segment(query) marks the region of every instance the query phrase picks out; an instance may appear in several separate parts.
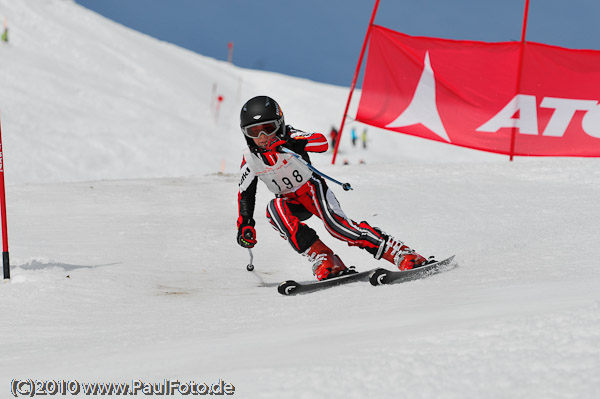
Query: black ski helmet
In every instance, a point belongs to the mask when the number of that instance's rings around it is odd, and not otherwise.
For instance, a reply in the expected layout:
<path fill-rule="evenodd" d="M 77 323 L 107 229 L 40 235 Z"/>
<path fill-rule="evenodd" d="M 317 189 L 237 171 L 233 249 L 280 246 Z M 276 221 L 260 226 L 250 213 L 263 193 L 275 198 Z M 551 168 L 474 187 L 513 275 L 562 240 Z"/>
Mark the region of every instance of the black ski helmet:
<path fill-rule="evenodd" d="M 240 127 L 244 133 L 244 128 L 244 127 L 263 122 L 277 121 L 279 126 L 275 134 L 284 140 L 286 129 L 283 113 L 278 103 L 273 99 L 267 96 L 257 96 L 247 101 L 243 106 L 240 113 Z M 248 137 L 244 134 L 244 136 L 250 149 L 254 150 L 258 149 L 252 138 Z"/>

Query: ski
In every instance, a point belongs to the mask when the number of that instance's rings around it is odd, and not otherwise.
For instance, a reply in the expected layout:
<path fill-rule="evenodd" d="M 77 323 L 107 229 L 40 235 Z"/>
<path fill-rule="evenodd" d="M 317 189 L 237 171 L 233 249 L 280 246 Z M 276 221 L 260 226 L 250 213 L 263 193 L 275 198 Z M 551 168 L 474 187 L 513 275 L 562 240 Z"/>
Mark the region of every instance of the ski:
<path fill-rule="evenodd" d="M 369 281 L 373 286 L 406 282 L 427 277 L 450 269 L 450 265 L 454 257 L 454 255 L 446 259 L 428 264 L 419 268 L 402 271 L 393 271 L 382 268 L 378 268 L 365 271 L 348 274 L 342 276 L 320 281 L 302 282 L 298 282 L 294 280 L 288 280 L 283 282 L 278 285 L 278 292 L 283 295 L 288 296 L 313 292 L 338 286 L 356 282 L 364 282 Z"/>
<path fill-rule="evenodd" d="M 453 256 L 443 260 L 427 264 L 423 266 L 413 269 L 401 271 L 393 271 L 382 268 L 378 268 L 370 273 L 369 280 L 372 286 L 401 283 L 428 277 L 451 269 L 450 265 L 455 256 Z"/>
<path fill-rule="evenodd" d="M 293 280 L 287 280 L 278 285 L 278 292 L 283 295 L 289 296 L 317 291 L 341 285 L 357 282 L 364 282 L 369 281 L 370 274 L 377 269 L 373 269 L 367 271 L 348 274 L 342 276 L 324 280 L 311 282 L 297 282 Z"/>

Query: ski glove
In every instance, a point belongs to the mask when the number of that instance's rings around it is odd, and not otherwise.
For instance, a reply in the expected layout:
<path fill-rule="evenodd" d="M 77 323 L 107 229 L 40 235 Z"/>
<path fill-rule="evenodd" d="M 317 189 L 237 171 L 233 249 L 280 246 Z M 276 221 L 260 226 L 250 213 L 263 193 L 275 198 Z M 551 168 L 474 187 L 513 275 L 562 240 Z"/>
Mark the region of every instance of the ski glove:
<path fill-rule="evenodd" d="M 240 225 L 237 236 L 237 241 L 239 245 L 245 248 L 253 248 L 257 242 L 256 237 L 256 231 L 253 226 L 246 224 L 244 225 Z"/>
<path fill-rule="evenodd" d="M 279 147 L 286 144 L 286 141 L 283 140 L 276 136 L 275 136 L 269 140 L 266 146 L 267 151 L 278 152 L 278 147 Z"/>
<path fill-rule="evenodd" d="M 277 137 L 273 137 L 266 145 L 266 150 L 274 152 L 281 152 L 281 148 L 278 148 L 283 146 L 288 148 L 297 153 L 300 153 L 304 151 L 307 144 L 308 144 L 308 140 L 304 139 L 297 139 L 287 138 L 287 140 L 283 140 Z"/>
<path fill-rule="evenodd" d="M 305 149 L 306 145 L 308 144 L 308 140 L 307 139 L 299 138 L 295 139 L 291 138 L 288 138 L 288 139 L 285 146 L 292 150 L 293 151 L 298 154 L 302 153 Z"/>

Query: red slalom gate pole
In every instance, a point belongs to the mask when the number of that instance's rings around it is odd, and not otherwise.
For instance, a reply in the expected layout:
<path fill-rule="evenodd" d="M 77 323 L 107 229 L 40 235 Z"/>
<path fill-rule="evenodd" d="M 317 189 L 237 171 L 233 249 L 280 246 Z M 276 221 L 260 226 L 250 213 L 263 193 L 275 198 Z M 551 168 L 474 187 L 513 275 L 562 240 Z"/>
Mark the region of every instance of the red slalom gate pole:
<path fill-rule="evenodd" d="M 525 46 L 527 26 L 529 6 L 529 0 L 525 0 L 525 5 L 524 16 L 522 29 L 521 44 L 518 69 L 517 76 L 517 85 L 516 94 L 518 95 L 520 91 L 523 65 L 524 50 Z M 510 161 L 513 161 L 515 145 L 516 135 L 516 127 L 513 127 L 511 135 L 510 150 Z"/>
<path fill-rule="evenodd" d="M 363 45 L 361 51 L 356 69 L 351 86 L 349 95 L 342 120 L 337 138 L 332 161 L 332 164 L 334 164 L 337 156 L 339 145 L 341 141 L 341 137 L 345 123 L 346 118 L 351 100 L 358 76 L 364 55 L 373 24 L 377 11 L 380 0 L 376 0 L 372 14 L 367 31 Z"/>
<path fill-rule="evenodd" d="M 8 248 L 7 225 L 7 216 L 6 207 L 5 192 L 4 169 L 3 152 L 1 134 L 1 125 L 0 128 L 0 212 L 2 228 L 2 238 L 3 250 L 2 254 L 3 262 L 3 269 L 4 279 L 10 279 L 10 272 L 9 255 Z"/>
<path fill-rule="evenodd" d="M 233 54 L 233 50 L 234 46 L 233 42 L 228 42 L 228 63 L 232 64 Z"/>

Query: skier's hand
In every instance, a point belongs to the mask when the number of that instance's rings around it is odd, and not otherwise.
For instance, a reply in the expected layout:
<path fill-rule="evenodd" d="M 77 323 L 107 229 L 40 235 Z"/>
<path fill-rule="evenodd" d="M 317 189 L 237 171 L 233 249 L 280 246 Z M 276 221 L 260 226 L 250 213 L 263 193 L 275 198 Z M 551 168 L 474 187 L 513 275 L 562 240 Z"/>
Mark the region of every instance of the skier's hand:
<path fill-rule="evenodd" d="M 287 139 L 286 144 L 285 146 L 293 151 L 298 154 L 299 154 L 304 151 L 307 144 L 308 144 L 308 140 L 303 138 L 297 138 L 295 139 L 291 137 Z"/>
<path fill-rule="evenodd" d="M 266 145 L 266 149 L 267 151 L 278 152 L 278 147 L 279 147 L 286 144 L 286 141 L 283 140 L 276 136 L 274 136 L 268 141 Z"/>
<path fill-rule="evenodd" d="M 247 224 L 239 226 L 237 237 L 237 241 L 239 245 L 245 248 L 253 248 L 257 242 L 256 237 L 256 231 L 253 226 Z"/>

